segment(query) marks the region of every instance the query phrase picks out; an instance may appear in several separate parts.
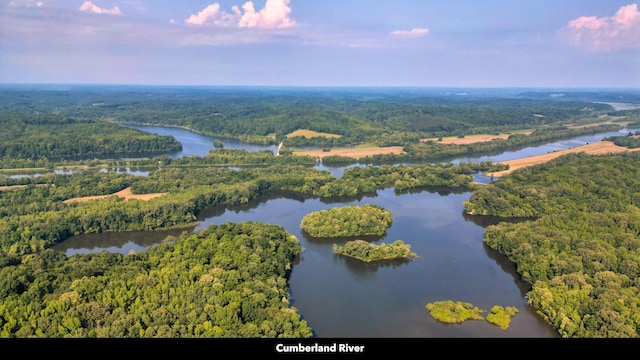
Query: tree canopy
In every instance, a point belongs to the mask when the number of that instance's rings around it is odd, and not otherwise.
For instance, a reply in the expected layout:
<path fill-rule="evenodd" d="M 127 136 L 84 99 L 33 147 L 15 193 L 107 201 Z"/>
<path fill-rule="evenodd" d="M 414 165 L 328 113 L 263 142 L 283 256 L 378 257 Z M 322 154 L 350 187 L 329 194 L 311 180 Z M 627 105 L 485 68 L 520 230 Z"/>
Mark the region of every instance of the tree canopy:
<path fill-rule="evenodd" d="M 321 210 L 307 214 L 303 218 L 300 225 L 303 230 L 310 235 L 316 237 L 350 237 L 372 235 L 382 235 L 386 233 L 388 227 L 391 226 L 392 218 L 391 212 L 377 205 L 371 204 L 366 204 L 361 206 L 356 205 L 332 208 L 327 210 Z"/>

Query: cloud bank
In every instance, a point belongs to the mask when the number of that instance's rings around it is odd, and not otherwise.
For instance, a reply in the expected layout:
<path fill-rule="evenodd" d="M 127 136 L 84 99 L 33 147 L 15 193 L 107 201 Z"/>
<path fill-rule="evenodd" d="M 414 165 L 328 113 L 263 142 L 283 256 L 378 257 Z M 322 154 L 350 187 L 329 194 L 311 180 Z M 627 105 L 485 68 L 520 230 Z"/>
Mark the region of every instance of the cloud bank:
<path fill-rule="evenodd" d="M 570 21 L 567 25 L 560 30 L 562 36 L 572 46 L 583 49 L 590 52 L 598 53 L 613 52 L 628 49 L 640 50 L 640 14 L 637 4 L 631 4 L 620 8 L 613 16 L 607 17 L 583 16 Z"/>
<path fill-rule="evenodd" d="M 221 10 L 219 2 L 212 4 L 196 14 L 194 14 L 183 21 L 187 24 L 202 26 L 200 25 L 211 24 L 218 26 L 229 26 L 243 28 L 259 28 L 264 29 L 287 28 L 295 26 L 296 22 L 290 18 L 291 9 L 289 5 L 290 0 L 267 0 L 263 8 L 257 11 L 252 1 L 246 2 L 241 9 L 237 6 L 233 6 L 231 13 Z"/>
<path fill-rule="evenodd" d="M 27 0 L 25 1 L 11 1 L 8 5 L 8 7 L 18 7 L 22 6 L 27 7 L 43 7 L 44 3 L 40 1 Z"/>

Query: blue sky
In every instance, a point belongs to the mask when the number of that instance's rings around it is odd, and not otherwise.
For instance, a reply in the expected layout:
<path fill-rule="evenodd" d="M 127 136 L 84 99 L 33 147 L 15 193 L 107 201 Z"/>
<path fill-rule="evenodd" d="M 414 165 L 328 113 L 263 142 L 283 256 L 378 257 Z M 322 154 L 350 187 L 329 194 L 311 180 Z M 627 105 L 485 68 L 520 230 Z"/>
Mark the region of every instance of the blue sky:
<path fill-rule="evenodd" d="M 393 0 L 206 0 L 0 0 L 0 83 L 71 83 L 94 84 L 287 86 L 408 86 L 431 87 L 640 87 L 640 5 L 632 0 Z"/>

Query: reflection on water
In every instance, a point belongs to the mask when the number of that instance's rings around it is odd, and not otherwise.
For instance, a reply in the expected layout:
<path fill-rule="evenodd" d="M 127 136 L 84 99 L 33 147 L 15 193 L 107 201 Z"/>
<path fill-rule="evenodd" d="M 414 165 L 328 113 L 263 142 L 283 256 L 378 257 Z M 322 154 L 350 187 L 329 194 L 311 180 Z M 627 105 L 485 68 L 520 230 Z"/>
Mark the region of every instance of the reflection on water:
<path fill-rule="evenodd" d="M 363 261 L 353 258 L 336 254 L 334 256 L 338 262 L 343 262 L 346 266 L 350 273 L 358 274 L 362 275 L 366 275 L 376 271 L 381 268 L 385 268 L 389 267 L 393 268 L 397 268 L 404 265 L 408 265 L 411 261 L 411 259 L 400 259 L 384 260 L 372 262 L 367 262 Z"/>
<path fill-rule="evenodd" d="M 481 227 L 485 228 L 491 225 L 495 225 L 502 222 L 512 223 L 516 223 L 526 221 L 532 221 L 537 218 L 504 218 L 495 216 L 481 215 L 469 215 L 465 210 L 461 214 L 465 221 L 470 221 Z"/>
<path fill-rule="evenodd" d="M 334 244 L 342 246 L 348 241 L 359 240 L 363 240 L 372 243 L 379 241 L 387 236 L 386 234 L 380 235 L 372 235 L 349 237 L 315 237 L 308 234 L 305 230 L 300 230 L 301 234 L 307 242 L 313 243 L 324 244 Z"/>
<path fill-rule="evenodd" d="M 177 229 L 150 231 L 92 233 L 75 236 L 53 246 L 52 248 L 65 253 L 68 257 L 77 254 L 83 254 L 95 252 L 106 251 L 123 254 L 125 255 L 131 252 L 140 252 L 145 251 L 148 247 L 157 245 L 166 241 L 168 237 L 176 237 L 185 232 L 193 232 L 193 227 Z"/>

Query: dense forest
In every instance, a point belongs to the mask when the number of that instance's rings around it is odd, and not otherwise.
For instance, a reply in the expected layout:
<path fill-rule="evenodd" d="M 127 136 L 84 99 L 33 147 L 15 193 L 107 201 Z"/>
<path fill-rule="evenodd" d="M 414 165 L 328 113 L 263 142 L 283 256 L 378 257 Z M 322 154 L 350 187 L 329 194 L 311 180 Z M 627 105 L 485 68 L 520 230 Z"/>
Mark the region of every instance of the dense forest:
<path fill-rule="evenodd" d="M 546 164 L 520 170 L 476 191 L 465 205 L 468 212 L 506 217 L 532 217 L 536 220 L 514 223 L 504 222 L 486 229 L 485 242 L 492 248 L 506 255 L 516 266 L 518 273 L 534 288 L 528 293 L 529 301 L 565 337 L 638 337 L 640 326 L 640 195 L 640 153 L 624 153 L 619 155 L 590 156 L 583 154 L 566 155 Z"/>
<path fill-rule="evenodd" d="M 77 234 L 183 228 L 194 224 L 200 211 L 213 207 L 247 203 L 261 195 L 284 192 L 310 198 L 353 199 L 388 187 L 400 192 L 432 188 L 448 191 L 474 191 L 464 208 L 471 214 L 527 219 L 516 223 L 505 222 L 486 228 L 485 241 L 492 248 L 508 257 L 532 289 L 527 295 L 531 304 L 565 337 L 638 337 L 640 329 L 640 256 L 639 154 L 589 156 L 582 154 L 566 156 L 549 163 L 517 171 L 483 187 L 473 182 L 473 173 L 500 170 L 506 166 L 489 162 L 435 164 L 431 162 L 461 155 L 496 153 L 554 140 L 618 129 L 618 120 L 638 121 L 634 110 L 615 110 L 611 105 L 582 94 L 554 97 L 533 93 L 502 93 L 491 89 L 468 96 L 454 96 L 443 90 L 397 89 L 302 89 L 57 86 L 37 87 L 0 86 L 0 122 L 7 131 L 0 132 L 0 170 L 10 173 L 28 168 L 45 172 L 43 176 L 0 177 L 0 204 L 0 337 L 312 337 L 312 330 L 289 302 L 287 279 L 293 259 L 304 251 L 295 237 L 275 225 L 255 223 L 225 224 L 171 238 L 145 252 L 122 255 L 104 252 L 67 257 L 49 247 Z M 151 135 L 118 124 L 152 124 L 188 128 L 194 132 L 262 144 L 287 143 L 281 155 L 215 147 L 207 156 L 172 159 L 165 153 L 181 149 L 175 138 Z M 287 147 L 310 145 L 325 147 L 361 144 L 402 145 L 405 155 L 375 155 L 359 159 L 331 156 L 322 160 L 326 164 L 362 164 L 345 169 L 341 178 L 314 168 L 317 158 L 295 155 Z M 447 145 L 428 138 L 510 132 L 510 138 L 465 145 Z M 380 219 L 359 208 L 339 218 L 363 227 L 373 217 L 386 229 L 392 221 L 388 213 Z M 102 171 L 120 165 L 149 167 L 147 176 Z M 150 200 L 127 200 L 111 195 L 126 188 L 134 194 L 162 194 Z M 334 134 L 340 137 L 285 137 L 299 128 Z M 630 148 L 638 146 L 635 135 L 607 139 Z M 69 175 L 52 172 L 54 166 L 74 169 Z M 68 201 L 84 196 L 104 196 L 102 200 Z"/>
<path fill-rule="evenodd" d="M 203 134 L 234 138 L 253 143 L 277 143 L 296 130 L 303 129 L 342 135 L 338 137 L 303 138 L 297 137 L 286 139 L 293 146 L 308 144 L 319 145 L 332 145 L 384 141 L 393 138 L 406 142 L 431 137 L 514 130 L 587 121 L 615 111 L 611 105 L 581 100 L 560 101 L 517 94 L 504 95 L 490 91 L 473 96 L 456 97 L 445 91 L 410 89 L 307 89 L 139 87 L 86 87 L 78 86 L 38 88 L 4 86 L 0 91 L 0 113 L 45 114 L 55 113 L 67 117 L 122 123 L 164 125 L 186 127 Z"/>
<path fill-rule="evenodd" d="M 39 337 L 140 338 L 144 337 L 187 338 L 199 337 L 294 338 L 312 337 L 312 330 L 288 302 L 289 294 L 286 278 L 293 259 L 301 250 L 298 240 L 278 226 L 264 224 L 244 223 L 208 227 L 196 234 L 186 234 L 143 252 L 125 256 L 106 252 L 68 257 L 53 250 L 47 250 L 24 257 L 18 264 L 4 263 L 0 271 L 0 337 Z"/>
<path fill-rule="evenodd" d="M 32 114 L 18 113 L 14 114 L 0 113 L 0 122 L 4 128 L 0 136 L 0 161 L 10 167 L 12 163 L 18 163 L 23 160 L 29 160 L 36 163 L 40 160 L 55 160 L 81 158 L 105 157 L 119 154 L 129 155 L 156 154 L 182 150 L 182 145 L 173 137 L 155 135 L 105 122 L 99 122 L 75 119 L 52 114 Z"/>

